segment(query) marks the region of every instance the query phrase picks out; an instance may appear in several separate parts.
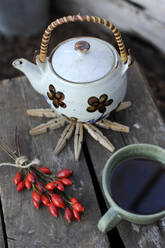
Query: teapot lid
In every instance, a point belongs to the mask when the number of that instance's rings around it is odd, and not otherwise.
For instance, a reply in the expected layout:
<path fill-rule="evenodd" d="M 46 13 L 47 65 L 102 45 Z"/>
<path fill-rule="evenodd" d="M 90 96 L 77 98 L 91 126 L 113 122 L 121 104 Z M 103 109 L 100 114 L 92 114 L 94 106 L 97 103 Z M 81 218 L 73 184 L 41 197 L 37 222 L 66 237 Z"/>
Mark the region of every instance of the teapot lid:
<path fill-rule="evenodd" d="M 76 83 L 87 83 L 92 82 L 98 80 L 102 78 L 106 75 L 111 72 L 117 63 L 117 53 L 115 49 L 108 43 L 100 39 L 92 37 L 80 37 L 76 38 L 69 39 L 59 44 L 53 51 L 50 58 L 51 65 L 56 74 L 65 80 L 70 81 Z"/>

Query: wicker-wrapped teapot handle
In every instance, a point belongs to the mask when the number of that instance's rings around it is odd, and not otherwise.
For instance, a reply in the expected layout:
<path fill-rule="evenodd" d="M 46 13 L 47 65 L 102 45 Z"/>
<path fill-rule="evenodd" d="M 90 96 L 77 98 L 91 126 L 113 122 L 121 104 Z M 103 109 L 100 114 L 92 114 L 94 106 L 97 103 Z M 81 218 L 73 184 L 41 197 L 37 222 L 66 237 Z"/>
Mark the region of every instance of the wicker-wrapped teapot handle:
<path fill-rule="evenodd" d="M 65 23 L 80 21 L 82 22 L 84 21 L 96 23 L 101 24 L 108 27 L 112 31 L 114 35 L 119 48 L 121 58 L 124 63 L 126 63 L 128 59 L 126 49 L 124 44 L 120 33 L 116 27 L 115 25 L 108 21 L 103 18 L 85 15 L 86 16 L 82 16 L 79 14 L 77 15 L 69 16 L 58 19 L 54 21 L 48 26 L 43 35 L 40 50 L 40 60 L 41 62 L 45 62 L 47 53 L 48 46 L 51 35 L 51 33 L 56 27 Z"/>

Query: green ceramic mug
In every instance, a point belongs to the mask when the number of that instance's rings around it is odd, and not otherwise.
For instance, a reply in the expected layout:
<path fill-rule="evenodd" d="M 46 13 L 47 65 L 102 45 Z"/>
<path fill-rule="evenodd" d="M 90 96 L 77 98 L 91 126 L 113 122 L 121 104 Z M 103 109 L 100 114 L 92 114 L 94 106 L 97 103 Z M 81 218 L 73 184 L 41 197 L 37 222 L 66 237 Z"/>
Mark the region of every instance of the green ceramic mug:
<path fill-rule="evenodd" d="M 125 220 L 138 224 L 149 224 L 153 223 L 162 217 L 165 216 L 165 210 L 163 211 L 148 215 L 135 214 L 127 211 L 120 207 L 113 199 L 110 194 L 109 189 L 109 181 L 113 170 L 116 165 L 123 160 L 133 157 L 134 158 L 141 158 L 159 161 L 160 162 L 165 166 L 165 150 L 160 147 L 154 145 L 146 144 L 137 144 L 133 145 L 129 145 L 123 148 L 122 148 L 113 154 L 106 163 L 106 164 L 103 171 L 102 180 L 104 193 L 111 207 L 110 208 L 104 216 L 100 219 L 98 223 L 98 227 L 101 232 L 106 232 L 110 230 L 118 224 L 121 220 Z"/>

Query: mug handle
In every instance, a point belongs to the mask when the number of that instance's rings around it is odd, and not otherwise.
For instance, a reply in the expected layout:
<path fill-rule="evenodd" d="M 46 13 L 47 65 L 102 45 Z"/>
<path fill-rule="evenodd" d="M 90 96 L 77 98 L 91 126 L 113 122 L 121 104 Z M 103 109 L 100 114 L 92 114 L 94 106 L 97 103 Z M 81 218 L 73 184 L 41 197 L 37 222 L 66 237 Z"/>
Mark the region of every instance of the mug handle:
<path fill-rule="evenodd" d="M 98 224 L 98 229 L 102 232 L 107 232 L 109 231 L 117 225 L 122 219 L 121 215 L 114 210 L 115 209 L 111 207 L 102 217 L 99 221 Z"/>

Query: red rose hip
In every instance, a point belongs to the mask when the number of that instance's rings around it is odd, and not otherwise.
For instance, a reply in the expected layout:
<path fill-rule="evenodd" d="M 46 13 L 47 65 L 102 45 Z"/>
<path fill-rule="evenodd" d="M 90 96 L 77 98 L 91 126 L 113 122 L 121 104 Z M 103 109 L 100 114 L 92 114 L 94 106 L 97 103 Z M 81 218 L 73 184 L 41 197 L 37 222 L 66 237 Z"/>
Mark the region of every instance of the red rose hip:
<path fill-rule="evenodd" d="M 13 180 L 14 180 L 15 185 L 17 185 L 21 180 L 21 172 L 20 171 L 15 174 L 17 175 L 15 175 Z"/>
<path fill-rule="evenodd" d="M 35 175 L 34 175 L 29 172 L 28 173 L 27 175 L 28 181 L 33 182 L 35 182 Z"/>
<path fill-rule="evenodd" d="M 39 170 L 44 173 L 47 174 L 51 174 L 51 170 L 49 168 L 45 167 L 40 167 Z"/>
<path fill-rule="evenodd" d="M 72 170 L 68 169 L 64 169 L 60 171 L 59 171 L 56 176 L 59 178 L 64 178 L 68 177 L 72 174 Z"/>
<path fill-rule="evenodd" d="M 36 184 L 35 185 L 38 190 L 38 191 L 43 192 L 45 190 L 43 188 L 44 186 L 42 182 L 36 182 Z"/>
<path fill-rule="evenodd" d="M 50 191 L 51 190 L 52 190 L 56 187 L 56 183 L 55 182 L 52 182 L 48 183 L 45 187 L 46 189 Z"/>
<path fill-rule="evenodd" d="M 77 212 L 74 208 L 73 210 L 73 214 L 75 218 L 79 221 L 81 221 L 81 216 L 78 211 Z"/>
<path fill-rule="evenodd" d="M 19 192 L 23 190 L 24 188 L 24 183 L 25 182 L 21 181 L 17 184 L 17 191 Z"/>
<path fill-rule="evenodd" d="M 30 190 L 32 185 L 30 181 L 29 181 L 27 177 L 26 176 L 25 183 L 25 187 L 29 190 Z"/>
<path fill-rule="evenodd" d="M 61 191 L 64 191 L 64 187 L 63 183 L 58 180 L 54 180 L 53 183 L 55 183 L 57 189 Z"/>
<path fill-rule="evenodd" d="M 68 207 L 66 207 L 65 210 L 64 217 L 69 224 L 72 220 L 74 216 L 72 210 Z"/>
<path fill-rule="evenodd" d="M 56 207 L 63 208 L 64 208 L 64 204 L 65 206 L 64 201 L 61 195 L 56 194 L 52 194 L 51 198 L 53 203 Z"/>
<path fill-rule="evenodd" d="M 70 202 L 73 204 L 78 203 L 78 199 L 74 197 L 72 197 L 71 199 L 70 197 Z"/>
<path fill-rule="evenodd" d="M 68 178 L 61 178 L 60 181 L 66 186 L 71 186 L 72 185 L 72 181 Z"/>
<path fill-rule="evenodd" d="M 40 206 L 40 202 L 36 202 L 33 198 L 32 200 L 33 206 L 38 209 Z"/>
<path fill-rule="evenodd" d="M 38 192 L 34 190 L 32 194 L 32 199 L 38 203 L 41 201 L 41 197 L 39 193 Z"/>
<path fill-rule="evenodd" d="M 58 210 L 56 206 L 51 202 L 50 202 L 49 206 L 49 210 L 52 215 L 52 216 L 57 217 L 58 215 Z"/>
<path fill-rule="evenodd" d="M 48 197 L 45 195 L 41 195 L 41 201 L 45 206 L 49 206 L 50 202 Z"/>
<path fill-rule="evenodd" d="M 73 204 L 73 209 L 74 209 L 78 212 L 84 212 L 84 207 L 78 202 Z"/>

